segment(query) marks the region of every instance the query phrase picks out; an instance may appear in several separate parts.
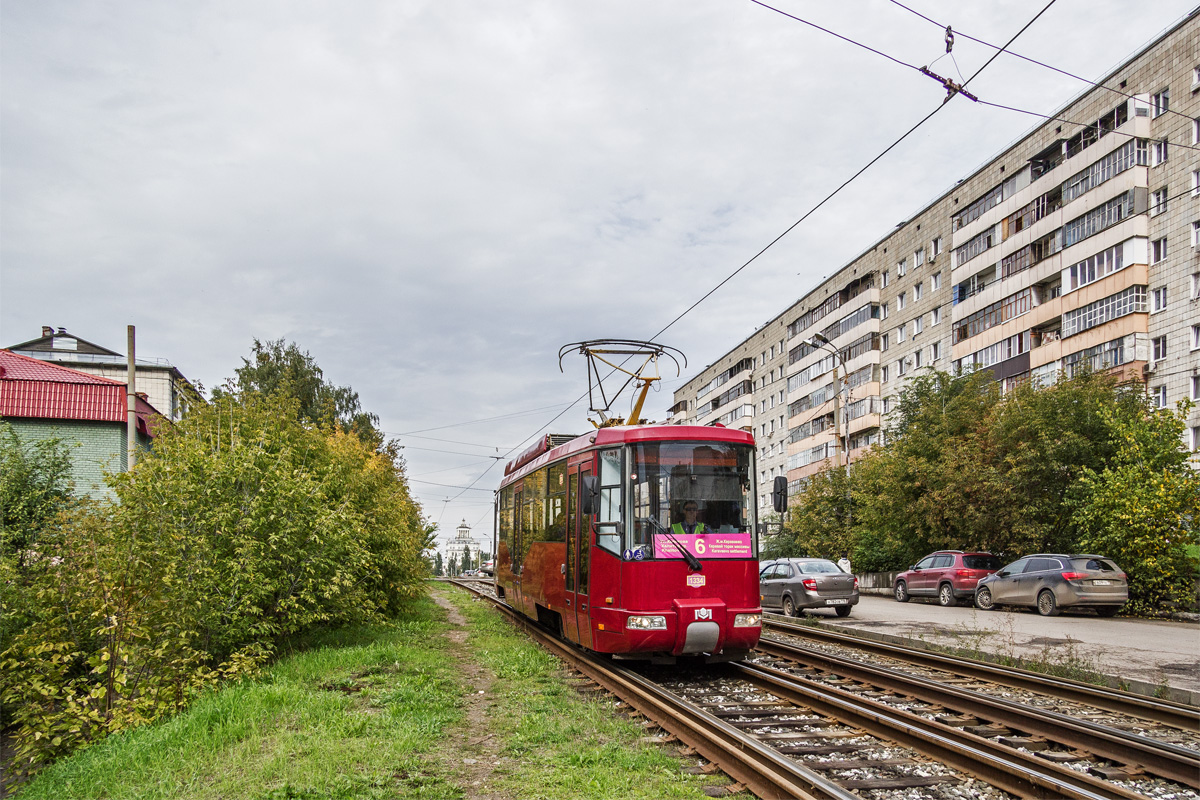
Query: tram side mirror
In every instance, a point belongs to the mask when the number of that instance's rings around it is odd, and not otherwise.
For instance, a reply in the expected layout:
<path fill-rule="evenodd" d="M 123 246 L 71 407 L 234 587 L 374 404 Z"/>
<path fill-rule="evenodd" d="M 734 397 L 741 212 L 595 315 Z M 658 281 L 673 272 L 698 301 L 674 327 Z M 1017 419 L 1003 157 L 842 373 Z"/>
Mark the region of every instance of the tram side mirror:
<path fill-rule="evenodd" d="M 584 515 L 590 515 L 596 513 L 598 504 L 597 500 L 598 496 L 598 477 L 590 475 L 586 475 L 582 477 L 580 513 Z"/>
<path fill-rule="evenodd" d="M 787 508 L 787 497 L 788 481 L 786 476 L 778 476 L 774 479 L 772 495 L 774 509 L 778 513 L 783 513 Z"/>

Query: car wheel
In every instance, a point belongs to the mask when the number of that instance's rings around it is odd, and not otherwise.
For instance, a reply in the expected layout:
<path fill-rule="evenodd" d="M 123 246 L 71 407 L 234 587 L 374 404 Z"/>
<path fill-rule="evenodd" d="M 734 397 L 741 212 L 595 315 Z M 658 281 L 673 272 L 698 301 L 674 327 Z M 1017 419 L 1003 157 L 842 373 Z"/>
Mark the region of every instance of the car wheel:
<path fill-rule="evenodd" d="M 954 594 L 953 588 L 950 584 L 946 583 L 939 586 L 938 598 L 939 604 L 944 607 L 952 607 L 957 605 L 957 600 Z"/>
<path fill-rule="evenodd" d="M 976 594 L 975 601 L 978 608 L 982 610 L 994 610 L 995 606 L 992 594 L 988 588 L 978 589 Z"/>
<path fill-rule="evenodd" d="M 784 616 L 793 617 L 797 616 L 797 610 L 794 602 L 791 597 L 785 597 L 783 600 L 782 608 Z"/>
<path fill-rule="evenodd" d="M 895 586 L 894 594 L 895 598 L 898 602 L 907 602 L 909 598 L 906 583 L 903 581 L 898 581 Z"/>
<path fill-rule="evenodd" d="M 1055 597 L 1052 591 L 1048 589 L 1044 589 L 1039 594 L 1037 598 L 1037 612 L 1043 616 L 1054 616 L 1059 614 L 1059 608 Z"/>
<path fill-rule="evenodd" d="M 835 612 L 837 617 L 844 618 L 849 616 L 851 612 L 852 608 L 849 606 L 841 606 L 835 608 Z"/>
<path fill-rule="evenodd" d="M 1103 617 L 1115 617 L 1120 610 L 1120 606 L 1102 606 L 1095 609 L 1098 616 Z"/>

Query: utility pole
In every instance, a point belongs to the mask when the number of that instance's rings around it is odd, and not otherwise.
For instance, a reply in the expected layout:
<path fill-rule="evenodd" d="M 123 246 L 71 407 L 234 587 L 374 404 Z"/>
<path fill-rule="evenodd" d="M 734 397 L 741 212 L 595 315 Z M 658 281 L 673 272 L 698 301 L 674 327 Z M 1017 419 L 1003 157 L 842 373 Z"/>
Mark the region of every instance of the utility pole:
<path fill-rule="evenodd" d="M 127 325 L 127 470 L 131 470 L 135 466 L 137 458 L 137 407 L 135 361 L 135 325 Z"/>

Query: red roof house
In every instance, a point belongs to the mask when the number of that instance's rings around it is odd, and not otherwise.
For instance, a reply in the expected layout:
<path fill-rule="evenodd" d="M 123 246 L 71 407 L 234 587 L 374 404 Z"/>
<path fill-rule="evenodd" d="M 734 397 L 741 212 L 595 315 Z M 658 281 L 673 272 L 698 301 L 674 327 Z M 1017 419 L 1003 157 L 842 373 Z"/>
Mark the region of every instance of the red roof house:
<path fill-rule="evenodd" d="M 103 472 L 122 472 L 126 467 L 126 385 L 121 382 L 89 374 L 0 349 L 0 420 L 10 425 L 22 440 L 57 438 L 71 446 L 76 490 L 85 494 L 106 496 L 110 493 L 103 486 Z M 136 406 L 138 437 L 141 446 L 149 446 L 158 412 L 139 395 Z"/>

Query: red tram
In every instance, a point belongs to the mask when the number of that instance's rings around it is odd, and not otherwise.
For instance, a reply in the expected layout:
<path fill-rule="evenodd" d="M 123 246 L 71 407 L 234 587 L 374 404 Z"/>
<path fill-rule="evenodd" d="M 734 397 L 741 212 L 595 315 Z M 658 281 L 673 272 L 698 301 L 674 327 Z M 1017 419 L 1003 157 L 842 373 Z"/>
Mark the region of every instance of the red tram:
<path fill-rule="evenodd" d="M 754 439 L 745 431 L 705 426 L 641 425 L 603 428 L 579 437 L 546 436 L 507 466 L 496 496 L 495 582 L 497 593 L 513 607 L 587 649 L 620 657 L 668 661 L 687 653 L 715 661 L 738 660 L 758 644 L 761 626 L 756 530 Z"/>

